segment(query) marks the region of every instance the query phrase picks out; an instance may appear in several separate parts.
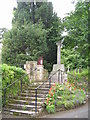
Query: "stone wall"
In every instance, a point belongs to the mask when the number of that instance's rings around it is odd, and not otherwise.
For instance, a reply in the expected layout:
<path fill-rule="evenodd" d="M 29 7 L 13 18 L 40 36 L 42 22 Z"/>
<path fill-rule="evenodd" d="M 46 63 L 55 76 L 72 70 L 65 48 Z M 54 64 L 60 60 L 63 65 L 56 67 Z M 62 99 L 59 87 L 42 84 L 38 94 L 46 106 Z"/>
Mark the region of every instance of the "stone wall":
<path fill-rule="evenodd" d="M 26 70 L 26 72 L 28 75 L 30 80 L 30 82 L 33 80 L 35 81 L 36 80 L 36 81 L 42 81 L 48 79 L 48 71 L 44 69 L 43 65 L 37 65 L 37 61 L 26 61 L 26 64 L 24 65 L 24 68 Z M 36 69 L 36 70 L 35 69 Z M 35 70 L 35 71 L 34 70 Z"/>
<path fill-rule="evenodd" d="M 26 61 L 26 65 L 25 63 L 24 68 L 25 69 L 27 74 L 28 74 L 30 82 L 33 80 L 36 80 L 36 71 L 34 71 L 36 67 L 37 69 L 37 62 L 35 61 Z"/>

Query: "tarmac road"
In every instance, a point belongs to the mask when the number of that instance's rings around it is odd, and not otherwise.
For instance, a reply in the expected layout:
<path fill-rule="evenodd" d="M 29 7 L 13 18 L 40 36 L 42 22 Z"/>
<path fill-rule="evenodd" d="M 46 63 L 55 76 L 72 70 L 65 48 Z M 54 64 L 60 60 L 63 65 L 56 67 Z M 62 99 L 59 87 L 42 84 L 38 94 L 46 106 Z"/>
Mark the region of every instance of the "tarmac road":
<path fill-rule="evenodd" d="M 42 117 L 44 118 L 88 118 L 88 109 L 90 114 L 90 110 L 88 106 L 88 103 L 86 103 L 86 104 L 80 107 L 67 111 L 58 112 L 54 114 L 46 115 Z M 90 119 L 90 116 L 89 117 Z"/>

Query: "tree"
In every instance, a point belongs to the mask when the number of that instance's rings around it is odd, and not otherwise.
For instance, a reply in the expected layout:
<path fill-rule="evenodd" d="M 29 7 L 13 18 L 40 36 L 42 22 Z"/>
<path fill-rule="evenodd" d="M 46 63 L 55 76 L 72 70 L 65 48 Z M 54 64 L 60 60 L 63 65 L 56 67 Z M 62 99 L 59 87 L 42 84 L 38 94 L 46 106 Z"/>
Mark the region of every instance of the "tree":
<path fill-rule="evenodd" d="M 68 35 L 65 39 L 64 43 L 68 49 L 71 49 L 75 47 L 75 46 L 79 46 L 78 47 L 77 51 L 80 53 L 80 56 L 83 60 L 84 58 L 84 61 L 87 61 L 88 57 L 88 50 L 89 46 L 88 41 L 88 16 L 89 4 L 86 2 L 81 1 L 77 2 L 76 6 L 75 11 L 70 13 L 69 16 L 65 17 L 63 21 L 63 23 L 66 29 L 67 29 Z M 86 62 L 84 63 L 85 67 L 87 65 L 85 64 Z"/>
<path fill-rule="evenodd" d="M 17 28 L 17 25 L 15 28 L 15 26 L 9 31 L 4 35 L 3 42 L 3 49 L 2 56 L 3 62 L 11 65 L 22 66 L 26 61 L 27 60 L 37 60 L 37 58 L 40 54 L 41 55 L 47 51 L 46 36 L 46 30 L 44 29 L 42 29 L 42 25 L 40 24 L 34 24 L 30 23 L 28 24 L 26 23 L 28 22 L 24 23 L 25 24 Z"/>
<path fill-rule="evenodd" d="M 23 59 L 25 61 L 21 62 L 22 64 L 27 60 L 37 60 L 38 56 L 41 56 L 41 54 L 44 58 L 44 62 L 45 68 L 48 68 L 49 65 L 50 70 L 53 63 L 56 63 L 56 47 L 55 42 L 58 40 L 60 40 L 61 34 L 61 21 L 53 11 L 53 7 L 51 2 L 42 2 L 30 3 L 25 2 L 21 3 L 19 1 L 17 8 L 14 8 L 13 12 L 14 16 L 13 20 L 12 21 L 12 30 L 8 31 L 7 35 L 5 35 L 3 45 L 4 43 L 3 52 L 3 60 L 6 64 L 6 62 L 10 64 L 19 65 L 21 60 Z M 27 56 L 26 57 L 26 52 L 24 51 L 27 51 L 31 54 Z M 6 48 L 8 52 L 7 56 L 6 54 Z M 11 62 L 12 59 L 14 59 L 14 61 Z M 40 41 L 40 44 L 37 44 L 37 42 L 39 43 Z M 9 46 L 10 46 L 10 48 L 6 47 Z M 20 61 L 18 63 L 17 59 L 18 60 Z M 15 58 L 16 58 L 17 58 L 16 61 Z M 10 51 L 10 55 L 9 53 Z"/>
<path fill-rule="evenodd" d="M 80 66 L 85 67 L 88 65 L 88 60 L 81 57 L 80 52 L 76 51 L 78 50 L 72 49 L 62 49 L 61 52 L 61 64 L 62 62 L 65 66 L 65 68 L 68 68 L 69 65 L 70 69 L 75 69 L 76 67 L 79 68 Z"/>

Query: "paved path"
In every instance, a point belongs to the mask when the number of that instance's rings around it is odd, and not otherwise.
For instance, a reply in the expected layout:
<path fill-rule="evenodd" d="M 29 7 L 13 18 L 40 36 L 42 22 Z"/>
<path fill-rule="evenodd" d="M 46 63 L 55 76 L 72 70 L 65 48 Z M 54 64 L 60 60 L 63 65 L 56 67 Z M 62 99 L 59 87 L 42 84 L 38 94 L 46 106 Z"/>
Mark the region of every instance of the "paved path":
<path fill-rule="evenodd" d="M 84 104 L 86 105 L 83 105 L 80 107 L 67 111 L 63 111 L 55 113 L 56 114 L 45 115 L 40 118 L 43 118 L 90 118 L 90 115 L 89 116 L 89 117 L 88 116 L 88 109 L 90 114 L 90 112 L 90 107 L 88 107 L 88 103 Z M 18 116 L 15 116 L 11 115 L 13 116 L 7 115 L 3 115 L 3 118 L 25 118 L 20 116 L 16 117 Z M 1 113 L 0 115 L 0 120 L 1 120 Z M 90 106 L 90 102 L 89 100 L 89 104 Z"/>
<path fill-rule="evenodd" d="M 89 109 L 89 113 L 90 113 L 90 109 L 88 108 L 88 103 L 86 103 L 86 104 L 80 107 L 67 111 L 58 112 L 54 114 L 46 115 L 42 117 L 44 118 L 88 118 L 88 109 Z M 90 116 L 89 117 L 90 119 Z"/>

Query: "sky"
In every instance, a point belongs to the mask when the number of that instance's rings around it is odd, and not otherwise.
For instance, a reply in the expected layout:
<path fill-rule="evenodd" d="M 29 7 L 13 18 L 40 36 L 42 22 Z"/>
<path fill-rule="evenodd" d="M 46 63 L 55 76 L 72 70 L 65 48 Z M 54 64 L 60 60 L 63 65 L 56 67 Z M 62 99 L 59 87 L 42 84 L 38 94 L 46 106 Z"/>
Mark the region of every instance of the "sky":
<path fill-rule="evenodd" d="M 2 27 L 9 29 L 13 28 L 12 27 L 12 23 L 13 13 L 13 7 L 16 7 L 17 5 L 16 0 L 1 0 L 0 3 L 0 17 L 1 15 L 0 20 L 0 28 L 4 28 Z M 71 2 L 76 0 L 47 0 L 53 3 L 54 11 L 57 13 L 58 17 L 64 18 L 63 17 L 67 15 L 65 14 L 71 12 L 69 11 L 74 11 L 75 7 L 75 4 L 71 4 L 73 3 Z"/>

